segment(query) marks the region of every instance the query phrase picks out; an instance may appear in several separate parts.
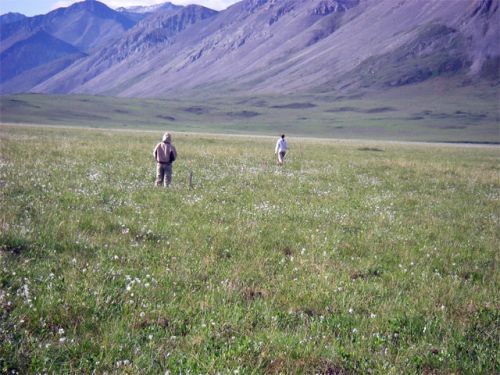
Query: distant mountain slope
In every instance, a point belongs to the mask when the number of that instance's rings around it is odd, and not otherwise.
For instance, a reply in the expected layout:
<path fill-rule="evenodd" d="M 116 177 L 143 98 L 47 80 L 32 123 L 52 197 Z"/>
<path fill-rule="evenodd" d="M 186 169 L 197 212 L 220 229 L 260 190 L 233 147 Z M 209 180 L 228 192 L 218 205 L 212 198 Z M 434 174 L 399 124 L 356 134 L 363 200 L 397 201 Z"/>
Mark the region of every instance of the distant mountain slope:
<path fill-rule="evenodd" d="M 26 71 L 70 55 L 74 57 L 83 57 L 83 55 L 78 49 L 71 45 L 50 35 L 44 31 L 39 31 L 26 39 L 20 41 L 11 46 L 0 54 L 0 83 L 7 81 L 20 74 Z"/>
<path fill-rule="evenodd" d="M 99 2 L 87 0 L 73 5 L 67 8 L 60 8 L 45 15 L 33 17 L 23 17 L 17 21 L 5 24 L 0 24 L 0 61 L 2 62 L 0 80 L 0 93 L 28 91 L 37 84 L 48 79 L 67 67 L 76 60 L 85 56 L 85 51 L 91 51 L 118 40 L 125 31 L 133 26 L 133 22 Z M 16 74 L 21 76 L 15 79 Z"/>
<path fill-rule="evenodd" d="M 117 89 L 117 85 L 128 85 L 130 81 L 136 80 L 141 74 L 147 74 L 151 69 L 156 67 L 149 62 L 159 56 L 163 56 L 163 51 L 168 50 L 173 55 L 176 51 L 184 48 L 186 42 L 183 38 L 180 42 L 176 42 L 177 35 L 194 28 L 194 35 L 198 35 L 198 24 L 215 16 L 218 12 L 201 6 L 192 5 L 175 10 L 160 10 L 150 15 L 140 22 L 132 29 L 118 42 L 82 60 L 49 81 L 49 90 L 54 90 L 60 92 L 71 92 L 74 87 L 80 87 L 87 84 L 91 86 L 95 84 L 95 78 L 100 92 L 109 92 Z M 33 90 L 44 90 L 45 83 Z M 202 36 L 197 36 L 198 40 Z"/>
<path fill-rule="evenodd" d="M 134 22 L 100 2 L 92 0 L 87 0 L 72 5 L 66 8 L 59 8 L 47 14 L 28 18 L 15 22 L 0 26 L 0 35 L 1 49 L 4 50 L 19 41 L 27 38 L 34 33 L 41 30 L 76 47 L 85 53 L 101 47 L 119 38 L 122 34 L 133 26 Z"/>
<path fill-rule="evenodd" d="M 204 18 L 197 15 L 188 27 L 177 27 L 172 18 L 160 16 L 146 19 L 129 32 L 121 42 L 92 55 L 35 88 L 42 92 L 74 92 L 128 96 L 161 96 L 189 90 L 219 92 L 289 93 L 314 90 L 345 90 L 374 89 L 416 83 L 434 77 L 460 74 L 473 76 L 479 74 L 497 79 L 499 48 L 499 0 L 460 0 L 446 1 L 424 0 L 244 0 L 215 15 Z"/>
<path fill-rule="evenodd" d="M 182 93 L 278 93 L 282 94 L 299 92 L 384 90 L 391 87 L 419 83 L 435 77 L 463 77 L 463 82 L 486 79 L 498 82 L 500 65 L 499 0 L 307 0 L 244 0 L 219 13 L 196 5 L 177 9 L 167 2 L 169 9 L 152 13 L 126 31 L 133 21 L 95 1 L 84 1 L 66 9 L 48 13 L 52 30 L 45 21 L 26 20 L 2 26 L 2 49 L 7 48 L 17 42 L 16 37 L 20 35 L 25 39 L 43 25 L 43 30 L 56 37 L 61 33 L 75 46 L 90 53 L 32 89 L 36 92 L 59 93 L 81 93 L 149 97 L 175 95 Z M 94 32 L 79 33 L 75 30 L 89 30 L 90 26 Z M 17 28 L 17 33 L 4 32 Z M 97 23 L 103 27 L 91 27 Z"/>
<path fill-rule="evenodd" d="M 32 68 L 27 68 L 20 74 L 18 74 L 12 78 L 0 83 L 0 94 L 13 93 L 22 93 L 29 92 L 34 87 L 40 83 L 48 79 L 67 67 L 82 57 L 82 53 L 75 53 L 73 54 L 62 54 L 62 57 L 45 61 L 38 65 Z"/>
<path fill-rule="evenodd" d="M 208 81 L 217 77 L 226 77 L 230 80 L 234 74 L 240 74 L 245 70 L 252 70 L 262 59 L 269 60 L 268 54 L 282 59 L 294 51 L 299 51 L 305 46 L 316 42 L 335 30 L 341 23 L 341 19 L 346 10 L 356 5 L 358 0 L 320 1 L 303 2 L 299 1 L 280 2 L 252 1 L 247 0 L 239 3 L 211 18 L 179 33 L 174 40 L 153 53 L 145 52 L 147 65 L 144 58 L 138 64 L 125 60 L 120 65 L 109 64 L 107 69 L 78 88 L 78 92 L 110 92 L 127 95 L 151 95 L 162 94 L 164 89 L 170 90 L 179 85 L 190 87 L 200 81 Z M 68 88 L 67 82 L 81 76 L 78 66 L 74 66 L 59 76 L 36 89 L 65 92 Z M 83 71 L 94 64 L 95 56 L 87 58 L 87 64 L 80 67 Z M 168 80 L 150 81 L 148 77 L 157 75 L 169 76 Z M 291 21 L 277 22 L 286 17 L 289 12 L 295 17 Z M 312 26 L 322 20 L 325 24 L 316 30 Z M 119 83 L 115 77 L 121 77 Z"/>
<path fill-rule="evenodd" d="M 500 70 L 499 56 L 500 46 L 500 1 L 496 0 L 473 0 L 468 8 L 465 15 L 461 21 L 459 28 L 468 39 L 469 44 L 468 46 L 471 56 L 471 73 L 479 73 L 486 76 L 498 74 Z"/>
<path fill-rule="evenodd" d="M 430 2 L 426 8 L 422 2 L 413 14 L 424 11 L 431 12 L 434 16 L 427 22 L 419 22 L 413 32 L 405 32 L 405 42 L 393 48 L 380 51 L 364 60 L 356 67 L 339 78 L 332 79 L 322 86 L 327 89 L 335 88 L 388 87 L 417 83 L 433 77 L 461 74 L 471 77 L 479 75 L 486 77 L 488 72 L 490 79 L 499 80 L 500 35 L 499 2 L 495 0 L 485 0 L 461 1 L 455 0 L 455 8 L 445 9 L 445 13 Z"/>

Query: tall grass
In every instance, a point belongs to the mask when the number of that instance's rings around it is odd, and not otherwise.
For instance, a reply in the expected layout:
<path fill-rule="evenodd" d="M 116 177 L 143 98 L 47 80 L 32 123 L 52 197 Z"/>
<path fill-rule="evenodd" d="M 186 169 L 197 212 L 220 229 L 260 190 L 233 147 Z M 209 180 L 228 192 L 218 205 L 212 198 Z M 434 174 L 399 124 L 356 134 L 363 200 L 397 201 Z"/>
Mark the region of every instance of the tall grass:
<path fill-rule="evenodd" d="M 173 185 L 167 189 L 154 187 L 154 163 L 151 154 L 162 133 L 16 127 L 2 126 L 0 172 L 1 224 L 0 325 L 0 367 L 4 373 L 268 373 L 379 373 L 499 373 L 500 310 L 498 261 L 499 235 L 499 148 L 472 148 L 289 139 L 292 148 L 284 168 L 274 164 L 274 139 L 173 134 L 179 157 L 175 163 Z M 190 171 L 193 175 L 193 189 L 187 181 Z"/>

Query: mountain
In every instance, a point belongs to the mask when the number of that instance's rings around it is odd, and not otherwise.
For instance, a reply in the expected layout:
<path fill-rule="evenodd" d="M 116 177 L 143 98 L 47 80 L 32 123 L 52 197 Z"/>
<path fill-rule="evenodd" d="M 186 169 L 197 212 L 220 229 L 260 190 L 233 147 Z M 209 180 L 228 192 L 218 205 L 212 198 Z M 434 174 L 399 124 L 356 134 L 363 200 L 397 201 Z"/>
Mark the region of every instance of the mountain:
<path fill-rule="evenodd" d="M 16 43 L 4 51 L 0 55 L 0 82 L 6 81 L 32 68 L 42 65 L 69 55 L 76 55 L 80 57 L 83 55 L 77 48 L 63 41 L 52 36 L 44 31 L 39 31 L 27 38 Z M 37 50 L 37 54 L 32 52 Z"/>
<path fill-rule="evenodd" d="M 133 26 L 133 22 L 99 2 L 89 0 L 71 5 L 67 8 L 60 8 L 45 15 L 21 18 L 20 20 L 0 25 L 0 59 L 2 63 L 0 81 L 0 92 L 17 92 L 30 89 L 35 85 L 51 77 L 91 51 L 118 40 L 125 31 Z M 23 75 L 17 79 L 12 81 L 16 75 Z"/>
<path fill-rule="evenodd" d="M 160 95 L 179 86 L 186 88 L 203 81 L 211 82 L 214 78 L 225 77 L 231 80 L 232 76 L 259 64 L 263 57 L 270 55 L 290 54 L 292 49 L 298 51 L 310 44 L 312 39 L 318 40 L 330 33 L 339 25 L 346 10 L 356 5 L 357 0 L 346 0 L 331 2 L 331 7 L 324 1 L 303 2 L 299 1 L 264 1 L 248 0 L 239 3 L 216 15 L 178 33 L 177 37 L 160 50 L 144 51 L 139 64 L 130 59 L 114 65 L 108 57 L 108 68 L 91 79 L 78 86 L 78 92 L 103 92 L 124 95 Z M 37 89 L 60 92 L 74 91 L 66 85 L 71 81 L 81 77 L 81 72 L 96 64 L 96 56 L 91 56 L 79 66 L 72 67 Z M 152 81 L 145 77 L 166 76 L 170 78 Z M 318 33 L 312 28 L 317 22 L 321 23 Z M 278 23 L 282 18 L 286 19 L 292 11 L 291 23 L 287 20 Z M 121 85 L 116 85 L 116 77 L 120 77 Z M 308 3 L 312 3 L 312 7 L 308 10 Z M 326 16 L 330 23 L 323 21 Z"/>
<path fill-rule="evenodd" d="M 45 81 L 66 68 L 76 61 L 84 56 L 80 53 L 74 53 L 72 54 L 62 54 L 62 57 L 52 59 L 34 67 L 27 69 L 21 73 L 5 81 L 0 82 L 0 94 L 13 93 L 23 93 L 28 92 L 37 85 Z"/>
<path fill-rule="evenodd" d="M 461 74 L 471 78 L 475 76 L 486 77 L 498 81 L 499 77 L 500 35 L 499 0 L 483 0 L 461 1 L 455 0 L 454 7 L 446 9 L 430 3 L 426 7 L 422 2 L 410 12 L 410 16 L 430 13 L 434 16 L 426 23 L 424 18 L 416 26 L 415 32 L 406 32 L 403 36 L 404 42 L 392 48 L 383 50 L 365 59 L 353 69 L 338 78 L 330 80 L 322 86 L 327 90 L 332 87 L 353 88 L 367 87 L 376 88 L 390 87 L 418 83 L 434 77 L 448 77 Z"/>
<path fill-rule="evenodd" d="M 16 22 L 24 19 L 27 18 L 26 16 L 20 13 L 14 13 L 10 12 L 0 16 L 0 25 L 7 25 L 5 24 Z"/>
<path fill-rule="evenodd" d="M 0 54 L 0 93 L 15 93 L 28 91 L 33 87 L 51 77 L 85 55 L 75 47 L 63 41 L 52 36 L 44 31 L 40 30 L 27 38 L 15 43 Z"/>
<path fill-rule="evenodd" d="M 464 34 L 469 40 L 469 48 L 472 57 L 471 66 L 471 73 L 478 73 L 486 77 L 494 78 L 498 73 L 500 69 L 499 53 L 500 47 L 500 21 L 499 0 L 476 0 L 471 3 L 464 18 L 461 21 L 460 27 Z"/>
<path fill-rule="evenodd" d="M 20 40 L 24 39 L 41 30 L 76 47 L 82 51 L 87 52 L 104 46 L 120 37 L 123 32 L 129 29 L 134 25 L 132 21 L 98 1 L 88 0 L 71 5 L 66 8 L 59 8 L 47 14 L 23 19 L 17 22 L 1 25 L 0 39 L 3 50 Z"/>
<path fill-rule="evenodd" d="M 458 77 L 465 83 L 485 79 L 498 84 L 500 63 L 499 0 L 461 0 L 445 1 L 423 0 L 244 0 L 220 12 L 197 6 L 154 11 L 112 42 L 102 43 L 99 49 L 88 50 L 89 54 L 35 87 L 32 91 L 51 93 L 81 93 L 139 97 L 154 97 L 198 93 L 246 94 L 250 93 L 281 94 L 304 92 L 349 92 L 385 90 L 397 86 L 417 84 L 433 78 L 454 79 Z M 86 1 L 84 5 L 98 3 Z"/>
<path fill-rule="evenodd" d="M 157 29 L 150 27 L 156 23 L 152 17 L 132 30 L 115 46 L 106 48 L 80 61 L 34 89 L 43 92 L 73 92 L 127 96 L 162 96 L 189 91 L 203 92 L 288 93 L 307 91 L 319 91 L 377 89 L 416 83 L 438 76 L 447 77 L 461 75 L 472 77 L 478 74 L 498 78 L 499 44 L 499 0 L 456 0 L 452 2 L 429 0 L 312 0 L 306 2 L 297 0 L 244 0 L 211 17 L 199 18 L 188 27 L 175 29 L 175 37 L 171 32 L 172 24 L 157 23 Z"/>
<path fill-rule="evenodd" d="M 115 83 L 120 80 L 120 84 L 127 85 L 129 81 L 135 80 L 137 76 L 150 71 L 150 59 L 154 61 L 157 56 L 163 56 L 163 51 L 167 50 L 173 54 L 180 49 L 184 48 L 185 39 L 178 43 L 176 37 L 194 28 L 193 35 L 198 35 L 197 31 L 199 24 L 217 15 L 216 11 L 196 5 L 192 5 L 180 8 L 176 11 L 170 10 L 160 10 L 150 15 L 126 33 L 120 41 L 80 61 L 52 79 L 50 84 L 57 86 L 57 91 L 70 92 L 73 87 L 82 87 L 86 85 L 99 86 L 98 90 L 109 94 L 108 90 L 116 90 Z M 158 65 L 163 63 L 159 61 L 154 63 Z M 197 36 L 198 40 L 203 36 Z"/>

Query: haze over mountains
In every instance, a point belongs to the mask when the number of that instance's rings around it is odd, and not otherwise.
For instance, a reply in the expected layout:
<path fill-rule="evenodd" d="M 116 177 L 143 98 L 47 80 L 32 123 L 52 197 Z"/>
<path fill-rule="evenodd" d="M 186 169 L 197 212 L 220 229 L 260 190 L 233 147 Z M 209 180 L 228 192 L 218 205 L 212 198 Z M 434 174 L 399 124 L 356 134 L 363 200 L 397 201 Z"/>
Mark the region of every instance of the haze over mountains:
<path fill-rule="evenodd" d="M 155 8 L 133 8 L 113 10 L 100 2 L 89 0 L 36 17 L 4 16 L 0 19 L 0 92 L 80 93 L 135 97 L 159 97 L 192 92 L 230 94 L 249 93 L 346 92 L 387 89 L 396 86 L 415 84 L 438 77 L 445 79 L 460 77 L 465 84 L 482 80 L 498 86 L 500 63 L 500 25 L 499 0 L 244 0 L 220 12 L 194 5 L 182 7 L 167 3 Z"/>

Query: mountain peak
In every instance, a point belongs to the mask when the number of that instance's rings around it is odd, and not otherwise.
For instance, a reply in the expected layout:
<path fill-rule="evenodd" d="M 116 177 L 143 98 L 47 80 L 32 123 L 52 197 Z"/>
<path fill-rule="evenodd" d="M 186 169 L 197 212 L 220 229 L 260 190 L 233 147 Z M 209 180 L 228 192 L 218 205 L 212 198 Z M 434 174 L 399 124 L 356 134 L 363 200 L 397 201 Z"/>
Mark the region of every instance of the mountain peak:
<path fill-rule="evenodd" d="M 27 18 L 26 16 L 20 13 L 10 12 L 0 16 L 0 25 L 4 25 L 10 23 L 16 22 L 24 19 Z"/>
<path fill-rule="evenodd" d="M 75 3 L 66 8 L 60 8 L 55 11 L 62 10 L 65 12 L 72 12 L 82 10 L 84 10 L 97 15 L 100 16 L 110 17 L 117 18 L 117 16 L 121 17 L 121 15 L 107 6 L 107 5 L 99 1 L 95 0 L 85 0 L 80 2 Z"/>
<path fill-rule="evenodd" d="M 106 5 L 96 0 L 85 0 L 83 1 L 74 3 L 65 9 L 86 9 L 92 11 L 98 10 L 101 9 L 111 9 Z"/>

